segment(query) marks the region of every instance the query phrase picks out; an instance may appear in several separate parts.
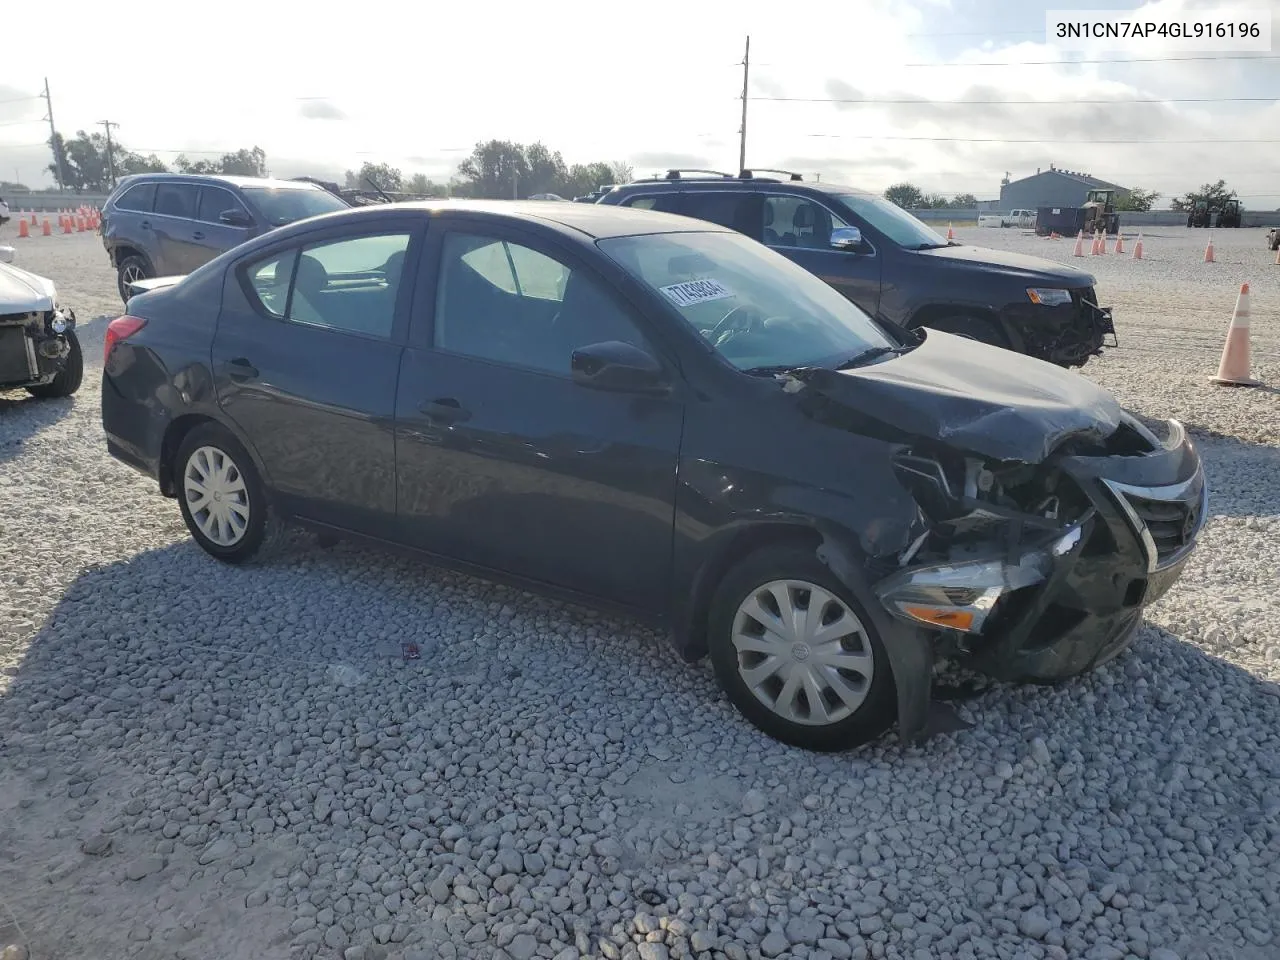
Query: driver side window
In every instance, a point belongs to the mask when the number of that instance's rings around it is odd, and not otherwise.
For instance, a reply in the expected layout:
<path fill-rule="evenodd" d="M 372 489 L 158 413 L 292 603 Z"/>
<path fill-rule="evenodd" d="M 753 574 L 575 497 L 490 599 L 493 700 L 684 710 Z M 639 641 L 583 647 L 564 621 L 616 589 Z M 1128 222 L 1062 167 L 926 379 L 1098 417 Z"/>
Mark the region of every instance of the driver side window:
<path fill-rule="evenodd" d="M 782 195 L 766 195 L 764 210 L 764 241 L 768 246 L 831 250 L 830 242 L 832 229 L 849 226 L 846 222 L 823 206 L 806 198 Z"/>
<path fill-rule="evenodd" d="M 612 291 L 594 277 L 534 248 L 496 237 L 452 231 L 443 238 L 434 326 L 434 343 L 438 350 L 569 377 L 572 351 L 590 344 L 617 339 L 645 349 L 645 342 Z"/>

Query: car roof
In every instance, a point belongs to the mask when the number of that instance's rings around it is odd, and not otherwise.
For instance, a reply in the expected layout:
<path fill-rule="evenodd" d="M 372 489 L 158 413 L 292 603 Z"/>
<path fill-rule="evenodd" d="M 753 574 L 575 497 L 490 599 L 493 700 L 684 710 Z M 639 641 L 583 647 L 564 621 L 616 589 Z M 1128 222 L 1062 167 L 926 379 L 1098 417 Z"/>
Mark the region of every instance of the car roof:
<path fill-rule="evenodd" d="M 321 219 L 372 216 L 395 210 L 420 210 L 426 213 L 445 212 L 469 213 L 558 227 L 563 232 L 572 232 L 592 240 L 652 233 L 695 232 L 734 232 L 714 223 L 673 214 L 608 205 L 540 201 L 457 199 L 440 199 L 379 204 L 331 213 L 300 223 L 300 227 Z"/>
<path fill-rule="evenodd" d="M 304 189 L 309 190 L 324 189 L 310 182 L 282 179 L 216 174 L 196 174 L 165 172 L 156 172 L 131 175 L 120 180 L 120 187 L 144 181 L 189 181 L 215 183 L 224 185 L 242 187 L 261 187 L 275 189 Z"/>
<path fill-rule="evenodd" d="M 869 191 L 846 185 L 827 182 L 785 180 L 768 177 L 662 177 L 640 180 L 614 187 L 610 193 L 653 191 L 660 192 L 699 190 L 741 190 L 745 188 L 768 192 L 802 193 L 806 192 L 830 195 L 847 195 L 873 197 L 878 196 Z"/>

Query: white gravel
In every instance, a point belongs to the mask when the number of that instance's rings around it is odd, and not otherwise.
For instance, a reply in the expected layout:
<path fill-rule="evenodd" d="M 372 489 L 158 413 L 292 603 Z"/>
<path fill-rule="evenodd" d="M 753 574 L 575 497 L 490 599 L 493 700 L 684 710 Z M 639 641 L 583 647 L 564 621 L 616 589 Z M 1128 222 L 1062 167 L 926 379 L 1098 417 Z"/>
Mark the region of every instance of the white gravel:
<path fill-rule="evenodd" d="M 29 402 L 22 393 L 0 396 L 0 947 L 14 957 L 312 958 L 733 958 L 1270 958 L 1280 954 L 1280 650 L 1275 592 L 1280 568 L 1280 394 L 1209 387 L 1240 281 L 1252 283 L 1255 373 L 1280 386 L 1280 271 L 1256 230 L 1214 232 L 1218 264 L 1200 263 L 1206 233 L 1171 228 L 1145 234 L 1145 258 L 1071 258 L 1071 244 L 976 228 L 963 237 L 1087 265 L 1116 314 L 1122 346 L 1084 369 L 1146 415 L 1184 417 L 1200 439 L 1213 489 L 1210 524 L 1182 582 L 1154 610 L 1134 650 L 1087 680 L 1056 689 L 998 687 L 958 708 L 975 727 L 906 751 L 892 738 L 855 756 L 821 757 L 786 748 L 756 733 L 719 697 L 708 668 L 682 667 L 661 638 L 629 624 L 349 546 L 322 551 L 305 537 L 270 567 L 241 571 L 216 564 L 189 541 L 174 504 L 105 454 L 97 413 L 102 329 L 119 308 L 103 250 L 93 235 L 13 240 L 21 264 L 52 277 L 81 318 L 88 363 L 84 388 L 72 401 Z M 422 659 L 404 662 L 400 643 L 419 642 Z"/>

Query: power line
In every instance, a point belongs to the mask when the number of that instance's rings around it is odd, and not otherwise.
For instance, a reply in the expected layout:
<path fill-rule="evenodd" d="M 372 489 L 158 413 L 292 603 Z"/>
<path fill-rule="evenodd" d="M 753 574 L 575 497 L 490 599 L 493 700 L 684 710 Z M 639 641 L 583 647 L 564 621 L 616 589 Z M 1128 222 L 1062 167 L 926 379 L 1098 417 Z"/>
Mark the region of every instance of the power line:
<path fill-rule="evenodd" d="M 751 96 L 752 101 L 889 105 L 931 105 L 944 106 L 981 105 L 1014 105 L 1067 106 L 1081 104 L 1180 103 L 1261 102 L 1280 102 L 1280 97 L 1218 97 L 1196 98 L 1123 98 L 1101 99 L 1045 100 L 955 100 L 916 98 L 840 98 Z"/>
<path fill-rule="evenodd" d="M 1083 142 L 1078 138 L 1055 139 L 1037 138 L 1023 139 L 1011 138 L 976 138 L 929 136 L 863 135 L 850 135 L 810 133 L 804 137 L 855 140 L 887 140 L 917 142 L 948 142 L 1014 144 L 1073 144 L 1079 146 Z M 1261 144 L 1280 143 L 1280 139 L 1215 139 L 1164 139 L 1160 140 L 1122 139 L 1089 139 L 1086 144 L 1163 145 Z"/>
<path fill-rule="evenodd" d="M 1071 66 L 1087 64 L 1167 63 L 1205 61 L 1271 61 L 1280 60 L 1280 55 L 1225 54 L 1177 57 L 1153 57 L 1056 60 L 987 61 L 977 62 L 955 61 L 914 62 L 889 65 L 896 67 L 925 68 L 1008 67 L 1025 66 Z M 790 65 L 799 66 L 798 61 L 790 63 L 755 63 L 757 67 L 786 67 Z"/>
<path fill-rule="evenodd" d="M 0 100 L 0 105 L 21 102 L 25 102 L 33 100 L 42 99 L 41 95 L 37 94 L 37 95 L 24 96 Z"/>

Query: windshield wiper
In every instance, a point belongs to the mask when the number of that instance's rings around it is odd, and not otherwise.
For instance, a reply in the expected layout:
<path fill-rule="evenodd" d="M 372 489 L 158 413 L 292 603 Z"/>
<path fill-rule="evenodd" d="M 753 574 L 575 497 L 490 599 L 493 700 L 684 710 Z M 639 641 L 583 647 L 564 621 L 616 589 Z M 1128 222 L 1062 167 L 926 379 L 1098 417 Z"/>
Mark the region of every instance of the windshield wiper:
<path fill-rule="evenodd" d="M 794 365 L 768 365 L 745 368 L 742 372 L 748 375 L 757 376 L 771 376 L 789 373 L 803 368 L 803 365 Z"/>
<path fill-rule="evenodd" d="M 882 356 L 905 353 L 912 348 L 908 346 L 882 347 L 873 347 L 856 355 L 838 365 L 835 369 L 839 370 L 850 369 Z"/>

